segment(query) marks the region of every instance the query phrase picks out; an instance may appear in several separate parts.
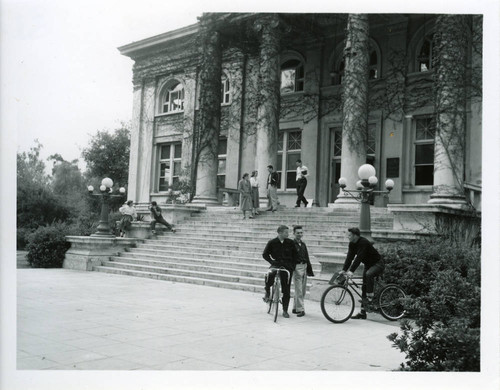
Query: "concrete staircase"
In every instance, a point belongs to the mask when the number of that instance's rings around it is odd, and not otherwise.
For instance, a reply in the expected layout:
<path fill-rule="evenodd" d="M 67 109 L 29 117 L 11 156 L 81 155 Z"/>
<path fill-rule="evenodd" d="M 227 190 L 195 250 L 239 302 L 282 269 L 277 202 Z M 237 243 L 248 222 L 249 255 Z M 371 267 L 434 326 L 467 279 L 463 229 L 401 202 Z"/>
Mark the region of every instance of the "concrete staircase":
<path fill-rule="evenodd" d="M 317 276 L 322 271 L 318 258 L 329 258 L 329 261 L 343 263 L 347 246 L 346 229 L 359 224 L 359 212 L 355 209 L 310 208 L 292 209 L 284 208 L 275 213 L 263 212 L 254 219 L 243 220 L 241 211 L 226 207 L 213 207 L 192 214 L 190 218 L 176 225 L 176 233 L 158 231 L 157 235 L 140 243 L 135 247 L 110 258 L 100 266 L 94 268 L 95 271 L 150 278 L 185 283 L 191 283 L 258 292 L 263 292 L 263 281 L 269 265 L 261 256 L 267 241 L 277 235 L 276 228 L 282 224 L 289 226 L 292 239 L 292 225 L 301 225 L 304 229 L 304 240 L 308 246 L 314 271 Z M 372 229 L 387 229 L 392 227 L 392 218 L 387 209 L 372 208 Z"/>

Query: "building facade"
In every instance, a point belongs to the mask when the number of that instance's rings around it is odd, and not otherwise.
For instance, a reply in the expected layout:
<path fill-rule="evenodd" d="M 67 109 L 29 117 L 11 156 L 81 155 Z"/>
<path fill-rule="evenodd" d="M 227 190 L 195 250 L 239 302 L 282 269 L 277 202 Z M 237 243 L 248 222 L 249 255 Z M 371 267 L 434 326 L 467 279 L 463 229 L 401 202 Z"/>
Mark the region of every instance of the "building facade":
<path fill-rule="evenodd" d="M 361 54 L 352 50 L 360 32 L 348 14 L 233 14 L 203 14 L 199 23 L 120 47 L 120 52 L 133 59 L 133 110 L 128 197 L 139 203 L 165 202 L 169 188 L 184 180 L 197 184 L 193 202 L 212 204 L 219 202 L 221 189 L 235 189 L 243 173 L 258 170 L 262 200 L 266 195 L 267 165 L 274 165 L 280 176 L 278 195 L 282 204 L 293 206 L 296 198 L 295 178 L 296 160 L 300 158 L 310 170 L 305 196 L 321 208 L 342 200 L 337 180 L 342 176 L 348 180 L 348 188 L 355 188 L 358 165 L 368 161 L 374 166 L 380 184 L 391 178 L 395 183 L 388 202 L 400 204 L 444 203 L 470 204 L 481 210 L 481 118 L 482 20 L 480 16 L 459 16 L 459 36 L 440 15 L 375 14 L 364 17 L 366 42 Z M 363 55 L 367 90 L 366 115 L 360 110 L 365 129 L 358 143 L 350 142 L 345 102 L 359 94 L 355 88 L 346 88 L 346 79 L 353 86 L 353 60 Z M 462 70 L 454 80 L 438 73 L 438 66 Z M 453 101 L 452 113 L 445 105 Z M 447 47 L 457 47 L 455 51 L 445 52 Z M 447 127 L 459 130 L 445 131 Z"/>

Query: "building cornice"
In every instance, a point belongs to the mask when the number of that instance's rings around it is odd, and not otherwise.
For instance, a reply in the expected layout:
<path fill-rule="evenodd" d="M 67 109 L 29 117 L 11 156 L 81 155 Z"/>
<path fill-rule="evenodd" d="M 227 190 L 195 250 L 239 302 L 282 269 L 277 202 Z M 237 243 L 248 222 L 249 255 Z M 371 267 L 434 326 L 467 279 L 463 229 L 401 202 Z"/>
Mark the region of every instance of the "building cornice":
<path fill-rule="evenodd" d="M 191 25 L 148 38 L 118 47 L 120 53 L 133 59 L 134 58 L 141 55 L 145 52 L 154 49 L 178 39 L 187 37 L 198 32 L 199 28 L 199 22 Z"/>

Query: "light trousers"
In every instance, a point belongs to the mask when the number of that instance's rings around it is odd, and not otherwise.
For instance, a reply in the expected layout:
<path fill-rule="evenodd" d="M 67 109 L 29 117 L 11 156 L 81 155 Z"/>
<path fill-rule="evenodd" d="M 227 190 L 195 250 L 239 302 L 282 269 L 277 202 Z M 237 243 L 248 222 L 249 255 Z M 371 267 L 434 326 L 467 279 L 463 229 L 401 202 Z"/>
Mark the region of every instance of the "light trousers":
<path fill-rule="evenodd" d="M 307 264 L 296 264 L 295 270 L 293 274 L 294 290 L 295 290 L 294 295 L 294 302 L 293 307 L 297 313 L 304 311 L 304 298 L 306 293 L 307 275 Z"/>
<path fill-rule="evenodd" d="M 268 204 L 268 208 L 272 208 L 272 210 L 277 210 L 278 206 L 278 202 L 277 189 L 275 186 L 269 186 L 267 190 Z"/>

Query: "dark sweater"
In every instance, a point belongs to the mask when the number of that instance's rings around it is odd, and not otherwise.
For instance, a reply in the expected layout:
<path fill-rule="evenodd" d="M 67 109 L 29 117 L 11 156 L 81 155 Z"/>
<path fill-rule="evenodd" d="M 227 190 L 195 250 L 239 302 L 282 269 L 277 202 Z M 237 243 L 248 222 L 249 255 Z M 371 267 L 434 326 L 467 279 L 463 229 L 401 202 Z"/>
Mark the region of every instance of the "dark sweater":
<path fill-rule="evenodd" d="M 350 242 L 349 244 L 347 256 L 342 270 L 346 271 L 350 268 L 351 273 L 355 271 L 361 262 L 369 268 L 381 260 L 380 254 L 366 238 L 360 237 L 356 243 Z M 354 256 L 356 256 L 356 258 L 353 263 Z"/>
<path fill-rule="evenodd" d="M 284 266 L 291 274 L 295 268 L 295 266 L 298 262 L 298 253 L 295 245 L 293 241 L 287 238 L 284 239 L 283 243 L 281 243 L 278 237 L 276 237 L 268 242 L 266 246 L 262 255 L 265 260 L 269 262 L 272 266 L 277 267 Z"/>

